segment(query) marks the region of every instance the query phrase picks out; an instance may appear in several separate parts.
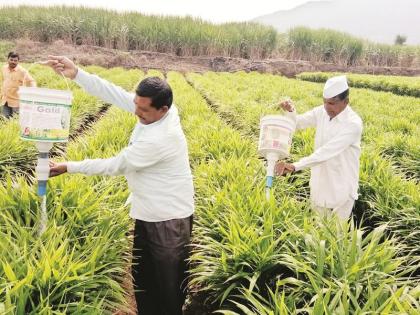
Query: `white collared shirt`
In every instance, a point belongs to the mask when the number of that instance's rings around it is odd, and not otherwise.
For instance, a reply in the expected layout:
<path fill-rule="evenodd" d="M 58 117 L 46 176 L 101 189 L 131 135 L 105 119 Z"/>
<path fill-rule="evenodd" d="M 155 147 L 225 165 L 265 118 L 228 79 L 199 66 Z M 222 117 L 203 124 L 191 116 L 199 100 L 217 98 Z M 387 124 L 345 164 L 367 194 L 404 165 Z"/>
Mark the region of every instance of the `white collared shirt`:
<path fill-rule="evenodd" d="M 297 115 L 297 129 L 302 129 L 310 127 L 316 127 L 315 144 L 315 149 L 314 153 L 307 157 L 302 158 L 298 162 L 293 163 L 296 171 L 311 168 L 310 188 L 311 194 L 311 200 L 313 204 L 319 207 L 334 208 L 351 198 L 355 200 L 358 196 L 359 166 L 359 161 L 361 149 L 362 119 L 353 111 L 349 105 L 338 115 L 331 120 L 323 106 L 321 105 L 301 115 Z"/>
<path fill-rule="evenodd" d="M 126 177 L 131 194 L 129 198 L 131 204 L 130 217 L 145 221 L 154 222 L 185 218 L 191 215 L 194 211 L 194 202 L 193 198 L 194 192 L 186 139 L 181 126 L 177 108 L 173 104 L 167 114 L 157 122 L 147 125 L 138 122 L 130 138 L 130 144 L 117 155 L 108 159 L 85 160 L 80 162 L 68 162 L 68 173 L 80 173 L 88 175 L 122 175 Z M 75 81 L 89 93 L 132 113 L 135 111 L 134 99 L 135 95 L 96 76 L 79 69 Z"/>

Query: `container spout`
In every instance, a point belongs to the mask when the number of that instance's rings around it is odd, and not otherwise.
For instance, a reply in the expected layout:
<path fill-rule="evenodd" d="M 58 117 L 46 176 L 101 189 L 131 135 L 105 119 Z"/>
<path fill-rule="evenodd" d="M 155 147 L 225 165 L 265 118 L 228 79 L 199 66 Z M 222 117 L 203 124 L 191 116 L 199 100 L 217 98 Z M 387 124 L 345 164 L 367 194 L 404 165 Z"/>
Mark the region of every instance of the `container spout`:
<path fill-rule="evenodd" d="M 46 195 L 47 187 L 47 181 L 45 180 L 38 180 L 38 187 L 37 192 L 38 196 L 44 196 Z"/>
<path fill-rule="evenodd" d="M 279 155 L 271 152 L 267 154 L 267 158 L 266 177 L 266 187 L 271 188 L 273 183 L 274 175 L 274 171 L 277 160 L 278 162 Z"/>
<path fill-rule="evenodd" d="M 52 147 L 53 143 L 47 142 L 36 142 L 36 146 L 39 152 L 37 165 L 35 169 L 38 182 L 38 191 L 37 191 L 39 196 L 45 196 L 47 188 L 47 180 L 48 182 L 50 168 L 49 167 L 49 151 Z"/>
<path fill-rule="evenodd" d="M 49 152 L 53 145 L 53 142 L 40 142 L 36 141 L 36 146 L 39 152 L 37 165 L 35 169 L 38 183 L 38 187 L 37 192 L 38 196 L 41 197 L 41 212 L 40 227 L 39 234 L 41 235 L 45 232 L 47 225 L 47 221 L 48 221 L 46 204 L 47 186 L 47 180 L 48 182 L 50 168 L 49 167 Z"/>
<path fill-rule="evenodd" d="M 267 160 L 266 177 L 266 196 L 268 201 L 270 198 L 271 193 L 270 192 L 273 185 L 274 177 L 274 171 L 276 163 L 278 159 L 278 154 L 273 153 L 269 153 L 267 156 Z"/>

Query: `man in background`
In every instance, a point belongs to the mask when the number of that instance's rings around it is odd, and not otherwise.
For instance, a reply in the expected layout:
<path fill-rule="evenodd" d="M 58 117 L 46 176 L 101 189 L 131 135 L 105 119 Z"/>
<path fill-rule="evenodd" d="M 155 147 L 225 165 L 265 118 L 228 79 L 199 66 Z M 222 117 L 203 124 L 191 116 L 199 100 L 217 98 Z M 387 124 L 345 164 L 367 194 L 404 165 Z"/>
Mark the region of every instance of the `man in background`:
<path fill-rule="evenodd" d="M 2 113 L 6 118 L 10 118 L 15 114 L 19 114 L 19 101 L 18 90 L 20 86 L 26 86 L 35 87 L 36 83 L 27 70 L 19 65 L 19 54 L 15 52 L 9 52 L 7 60 L 7 64 L 2 67 L 1 72 L 2 77 L 0 81 L 2 81 L 1 95 L 1 99 Z"/>

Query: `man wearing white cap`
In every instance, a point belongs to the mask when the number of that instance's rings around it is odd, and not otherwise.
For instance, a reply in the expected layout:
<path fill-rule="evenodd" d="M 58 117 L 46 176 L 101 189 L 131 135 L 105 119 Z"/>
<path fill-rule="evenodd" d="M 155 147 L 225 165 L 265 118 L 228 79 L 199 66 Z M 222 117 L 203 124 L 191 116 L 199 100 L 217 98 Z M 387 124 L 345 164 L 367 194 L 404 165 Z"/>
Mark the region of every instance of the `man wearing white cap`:
<path fill-rule="evenodd" d="M 324 87 L 323 96 L 324 104 L 305 113 L 297 116 L 297 129 L 303 129 L 311 127 L 316 127 L 315 144 L 315 151 L 310 155 L 292 164 L 282 162 L 278 162 L 276 166 L 276 175 L 283 175 L 309 168 L 311 169 L 310 188 L 311 201 L 314 209 L 323 215 L 335 214 L 342 219 L 349 218 L 357 196 L 359 175 L 359 160 L 361 149 L 362 119 L 349 107 L 349 89 L 346 76 L 336 76 L 328 80 Z M 284 101 L 280 105 L 283 109 L 291 112 L 295 110 L 291 101 Z"/>

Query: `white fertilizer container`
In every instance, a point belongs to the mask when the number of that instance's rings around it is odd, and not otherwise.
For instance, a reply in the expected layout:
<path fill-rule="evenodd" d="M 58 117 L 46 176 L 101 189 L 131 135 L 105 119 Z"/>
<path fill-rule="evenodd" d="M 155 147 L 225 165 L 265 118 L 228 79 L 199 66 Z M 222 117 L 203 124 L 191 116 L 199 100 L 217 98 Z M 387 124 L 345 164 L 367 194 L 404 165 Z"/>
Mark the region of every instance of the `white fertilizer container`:
<path fill-rule="evenodd" d="M 289 113 L 285 116 L 277 115 L 269 115 L 262 118 L 260 122 L 260 133 L 258 151 L 261 156 L 268 158 L 269 155 L 276 155 L 276 159 L 284 159 L 289 155 L 292 138 L 296 125 L 296 117 L 294 113 Z"/>
<path fill-rule="evenodd" d="M 296 112 L 287 112 L 284 116 L 278 115 L 269 115 L 262 118 L 260 122 L 260 132 L 258 148 L 258 153 L 267 160 L 266 171 L 266 197 L 268 201 L 271 197 L 270 191 L 273 184 L 275 166 L 277 161 L 285 158 L 289 156 L 292 138 L 296 127 Z"/>
<path fill-rule="evenodd" d="M 55 142 L 68 142 L 71 112 L 71 105 L 73 97 L 71 91 L 57 90 L 33 87 L 20 87 L 18 92 L 20 99 L 20 110 L 19 114 L 20 126 L 20 135 L 22 139 L 32 141 Z"/>

